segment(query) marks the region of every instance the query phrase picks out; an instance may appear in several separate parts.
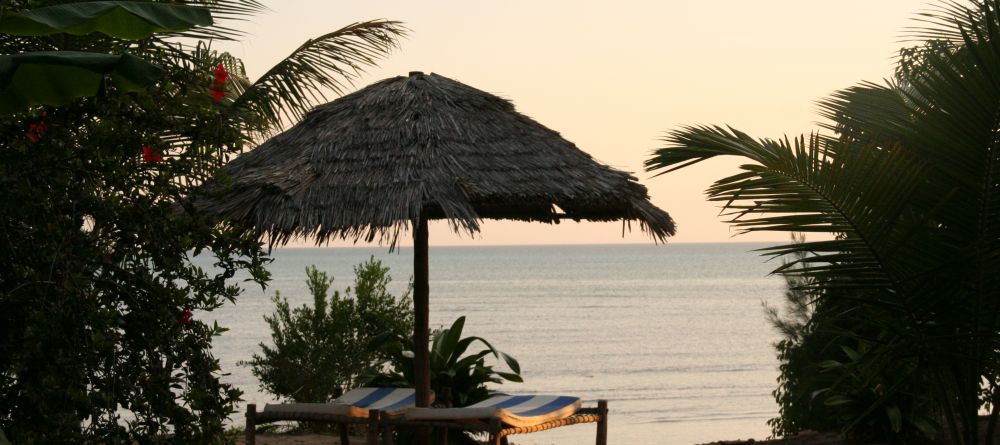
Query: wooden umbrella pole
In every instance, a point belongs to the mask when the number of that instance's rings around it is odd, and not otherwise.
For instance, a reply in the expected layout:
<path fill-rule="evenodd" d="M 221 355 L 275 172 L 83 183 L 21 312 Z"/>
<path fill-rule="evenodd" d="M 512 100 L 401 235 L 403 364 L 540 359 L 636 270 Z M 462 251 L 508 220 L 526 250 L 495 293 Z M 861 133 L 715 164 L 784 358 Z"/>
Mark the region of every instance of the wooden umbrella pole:
<path fill-rule="evenodd" d="M 429 343 L 429 289 L 428 244 L 428 222 L 425 215 L 421 215 L 416 224 L 414 235 L 414 284 L 413 297 L 415 313 L 414 328 L 414 350 L 416 389 L 416 407 L 426 407 L 430 405 L 430 373 L 428 349 Z"/>

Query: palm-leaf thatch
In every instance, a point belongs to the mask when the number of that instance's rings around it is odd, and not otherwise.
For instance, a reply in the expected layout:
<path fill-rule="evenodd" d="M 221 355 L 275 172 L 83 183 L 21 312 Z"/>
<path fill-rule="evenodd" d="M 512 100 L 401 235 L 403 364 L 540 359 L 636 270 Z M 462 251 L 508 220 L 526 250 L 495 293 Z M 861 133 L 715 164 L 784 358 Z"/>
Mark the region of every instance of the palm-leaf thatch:
<path fill-rule="evenodd" d="M 515 111 L 511 102 L 439 75 L 416 73 L 387 79 L 314 109 L 298 124 L 231 162 L 223 169 L 221 178 L 208 186 L 198 205 L 211 213 L 255 227 L 259 235 L 270 234 L 270 242 L 281 244 L 296 236 L 312 236 L 320 243 L 333 239 L 397 241 L 398 233 L 422 217 L 449 220 L 456 231 L 477 232 L 481 218 L 508 219 L 554 223 L 562 219 L 601 221 L 619 220 L 634 221 L 659 242 L 676 232 L 669 214 L 649 203 L 647 190 L 632 176 L 599 163 L 556 132 Z"/>

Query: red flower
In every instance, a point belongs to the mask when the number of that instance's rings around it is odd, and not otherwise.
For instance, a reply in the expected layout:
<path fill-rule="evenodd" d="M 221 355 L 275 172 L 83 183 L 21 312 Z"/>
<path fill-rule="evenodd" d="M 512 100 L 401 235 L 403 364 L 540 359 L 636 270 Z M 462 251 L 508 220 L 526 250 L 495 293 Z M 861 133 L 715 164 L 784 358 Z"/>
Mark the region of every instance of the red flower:
<path fill-rule="evenodd" d="M 44 121 L 40 121 L 36 123 L 31 123 L 27 132 L 26 133 L 26 137 L 32 141 L 36 143 L 40 141 L 40 135 L 47 131 L 47 126 Z M 43 112 L 43 117 L 45 115 Z"/>
<path fill-rule="evenodd" d="M 225 95 L 224 83 L 228 80 L 229 74 L 222 64 L 218 64 L 216 68 L 213 71 L 215 77 L 212 88 L 209 89 L 213 94 L 213 100 L 217 102 L 221 100 Z"/>
<path fill-rule="evenodd" d="M 153 163 L 162 161 L 162 155 L 159 151 L 152 148 L 148 146 L 142 146 L 142 152 L 143 162 L 148 163 Z"/>
<path fill-rule="evenodd" d="M 178 320 L 181 324 L 186 326 L 189 325 L 192 319 L 193 315 L 192 311 L 188 309 L 184 309 L 181 314 L 181 315 Z"/>
<path fill-rule="evenodd" d="M 219 90 L 213 89 L 209 90 L 213 93 L 213 100 L 217 102 L 221 100 L 225 95 L 225 91 L 220 89 Z"/>
<path fill-rule="evenodd" d="M 213 72 L 215 76 L 215 86 L 218 87 L 222 84 L 226 82 L 229 76 L 229 74 L 225 68 L 222 64 L 218 64 L 216 68 L 215 68 Z"/>

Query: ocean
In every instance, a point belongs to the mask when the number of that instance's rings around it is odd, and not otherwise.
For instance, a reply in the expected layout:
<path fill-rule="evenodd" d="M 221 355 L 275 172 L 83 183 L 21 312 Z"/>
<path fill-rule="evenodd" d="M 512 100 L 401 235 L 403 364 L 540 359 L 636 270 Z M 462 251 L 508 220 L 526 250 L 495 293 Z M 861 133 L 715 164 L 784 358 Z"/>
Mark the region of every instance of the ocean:
<path fill-rule="evenodd" d="M 751 243 L 672 244 L 660 245 L 615 245 L 430 247 L 430 327 L 449 326 L 458 316 L 467 316 L 465 335 L 479 335 L 520 361 L 524 383 L 507 383 L 496 388 L 509 393 L 538 393 L 581 396 L 584 400 L 609 399 L 609 443 L 613 445 L 658 443 L 687 445 L 725 439 L 766 438 L 770 431 L 765 421 L 778 413 L 772 394 L 778 374 L 773 344 L 779 338 L 765 318 L 762 301 L 782 305 L 783 279 L 767 274 L 780 264 L 752 251 L 770 244 Z M 412 251 L 406 247 L 390 253 L 387 248 L 281 248 L 273 250 L 272 279 L 266 291 L 250 285 L 236 303 L 204 315 L 231 329 L 214 342 L 214 352 L 227 375 L 224 379 L 243 390 L 245 403 L 265 404 L 273 398 L 261 392 L 249 369 L 235 363 L 249 359 L 262 342 L 270 345 L 270 331 L 262 317 L 274 311 L 270 298 L 277 290 L 295 306 L 312 302 L 305 284 L 305 268 L 312 264 L 335 277 L 334 289 L 353 286 L 353 267 L 373 256 L 391 268 L 393 293 L 403 292 L 412 274 Z M 592 443 L 595 430 L 593 424 L 572 426 L 511 438 L 518 445 Z M 241 423 L 241 412 L 232 419 Z"/>

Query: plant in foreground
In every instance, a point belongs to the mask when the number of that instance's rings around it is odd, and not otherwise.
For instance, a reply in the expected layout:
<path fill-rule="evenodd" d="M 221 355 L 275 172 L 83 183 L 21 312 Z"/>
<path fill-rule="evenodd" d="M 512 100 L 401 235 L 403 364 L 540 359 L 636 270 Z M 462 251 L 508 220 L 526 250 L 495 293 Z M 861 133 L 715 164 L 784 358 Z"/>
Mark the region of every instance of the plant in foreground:
<path fill-rule="evenodd" d="M 211 353 L 211 339 L 225 329 L 204 321 L 203 313 L 235 301 L 241 289 L 232 279 L 241 270 L 260 283 L 266 282 L 266 257 L 252 231 L 206 217 L 187 202 L 193 190 L 228 160 L 253 145 L 260 136 L 280 128 L 281 118 L 299 115 L 322 97 L 321 88 L 336 88 L 392 48 L 402 31 L 397 22 L 360 22 L 306 43 L 256 81 L 248 80 L 239 59 L 210 50 L 208 41 L 235 39 L 240 33 L 228 25 L 264 9 L 254 0 L 146 2 L 68 2 L 52 0 L 6 0 L 0 10 L 0 269 L 0 428 L 13 443 L 211 443 L 218 440 L 240 392 L 220 380 L 223 371 Z M 215 256 L 215 267 L 208 271 L 191 262 L 197 253 Z"/>
<path fill-rule="evenodd" d="M 498 350 L 483 338 L 474 336 L 462 337 L 465 319 L 462 315 L 448 328 L 436 330 L 431 334 L 430 363 L 431 390 L 435 393 L 435 406 L 465 407 L 487 399 L 496 392 L 486 385 L 523 381 L 520 375 L 520 366 L 516 359 Z M 415 381 L 412 337 L 405 335 L 390 339 L 383 346 L 390 355 L 390 369 L 368 377 L 366 385 L 384 387 L 414 387 Z M 502 359 L 512 372 L 501 372 L 485 362 L 490 354 L 496 359 Z M 449 441 L 453 443 L 477 443 L 464 434 L 452 430 Z M 476 352 L 469 353 L 469 348 L 476 343 L 481 343 L 484 348 Z M 398 440 L 407 443 L 412 439 L 404 432 Z"/>
<path fill-rule="evenodd" d="M 395 297 L 386 289 L 391 281 L 388 270 L 379 260 L 371 259 L 355 267 L 355 281 L 353 289 L 348 286 L 343 295 L 338 291 L 328 294 L 334 279 L 313 266 L 306 269 L 309 289 L 313 297 L 313 305 L 290 308 L 288 301 L 277 292 L 273 298 L 276 308 L 272 315 L 264 317 L 271 329 L 273 346 L 261 344 L 261 352 L 242 365 L 251 367 L 263 390 L 294 402 L 328 402 L 350 389 L 359 386 L 359 377 L 377 372 L 390 355 L 380 348 L 383 339 L 408 335 L 413 329 L 413 312 L 408 290 L 400 297 Z"/>
<path fill-rule="evenodd" d="M 483 338 L 474 336 L 462 337 L 465 320 L 463 316 L 455 320 L 449 328 L 435 330 L 431 335 L 430 364 L 431 389 L 435 392 L 435 404 L 442 406 L 464 407 L 486 399 L 495 392 L 488 388 L 487 384 L 501 384 L 505 381 L 521 383 L 520 366 L 516 359 L 498 350 Z M 399 336 L 384 346 L 391 356 L 391 369 L 368 378 L 368 384 L 373 386 L 410 387 L 414 386 L 412 339 L 407 336 Z M 486 363 L 486 358 L 491 355 L 497 359 L 502 359 L 512 372 L 499 371 Z M 484 348 L 476 352 L 467 353 L 470 347 L 478 341 Z"/>

